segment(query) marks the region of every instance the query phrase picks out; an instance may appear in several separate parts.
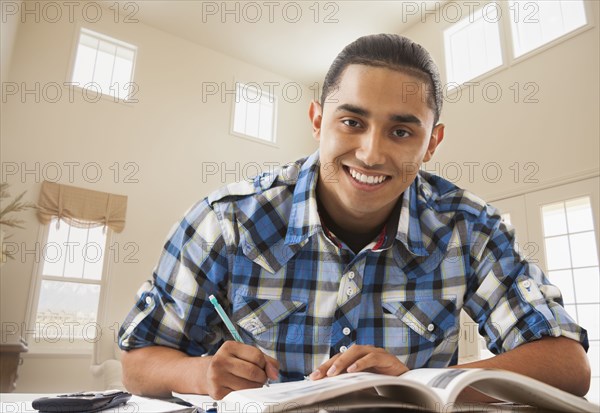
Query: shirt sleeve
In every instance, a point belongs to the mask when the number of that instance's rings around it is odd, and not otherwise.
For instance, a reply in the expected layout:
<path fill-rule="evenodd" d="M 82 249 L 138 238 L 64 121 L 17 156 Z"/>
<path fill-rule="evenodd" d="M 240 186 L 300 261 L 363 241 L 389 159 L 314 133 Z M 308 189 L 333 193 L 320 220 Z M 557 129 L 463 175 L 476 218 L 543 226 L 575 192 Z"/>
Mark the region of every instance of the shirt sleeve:
<path fill-rule="evenodd" d="M 222 341 L 223 329 L 216 313 L 208 300 L 208 296 L 214 294 L 225 306 L 227 277 L 229 268 L 226 247 L 220 224 L 216 214 L 205 199 L 193 207 L 177 225 L 172 229 L 153 274 L 153 279 L 144 283 L 138 292 L 136 303 L 127 316 L 119 333 L 119 345 L 122 350 L 129 350 L 154 345 L 161 345 L 177 349 L 191 355 L 198 355 L 214 353 Z"/>
<path fill-rule="evenodd" d="M 479 325 L 479 331 L 485 337 L 489 350 L 496 354 L 508 351 L 524 343 L 539 339 L 543 336 L 564 336 L 580 342 L 587 352 L 589 344 L 586 330 L 578 325 L 564 308 L 560 290 L 550 282 L 539 267 L 521 256 L 516 245 L 514 229 L 504 224 L 495 208 L 487 205 L 472 228 L 471 261 L 472 274 L 469 281 L 465 310 Z"/>

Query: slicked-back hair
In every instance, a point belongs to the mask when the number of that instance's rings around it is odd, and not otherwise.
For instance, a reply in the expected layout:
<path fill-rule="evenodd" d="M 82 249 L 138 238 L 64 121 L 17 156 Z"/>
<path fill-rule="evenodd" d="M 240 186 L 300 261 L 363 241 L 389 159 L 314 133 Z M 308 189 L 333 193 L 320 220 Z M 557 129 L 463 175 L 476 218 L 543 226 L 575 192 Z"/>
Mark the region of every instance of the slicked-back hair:
<path fill-rule="evenodd" d="M 325 104 L 329 95 L 338 87 L 343 72 L 349 65 L 356 64 L 387 68 L 405 73 L 425 82 L 427 86 L 424 98 L 428 106 L 434 112 L 434 125 L 438 123 L 441 112 L 443 100 L 442 95 L 442 86 L 438 68 L 427 50 L 422 46 L 403 36 L 392 34 L 375 34 L 361 37 L 346 46 L 337 56 L 330 67 L 324 81 L 321 97 L 321 106 Z"/>

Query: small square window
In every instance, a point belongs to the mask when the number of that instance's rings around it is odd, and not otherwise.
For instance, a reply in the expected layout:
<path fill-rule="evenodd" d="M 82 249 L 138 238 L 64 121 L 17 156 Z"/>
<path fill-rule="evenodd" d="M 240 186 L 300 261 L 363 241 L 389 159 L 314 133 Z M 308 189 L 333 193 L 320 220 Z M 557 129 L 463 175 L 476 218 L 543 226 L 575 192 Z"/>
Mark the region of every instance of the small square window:
<path fill-rule="evenodd" d="M 79 87 L 126 101 L 129 97 L 137 48 L 132 45 L 104 35 L 82 28 L 80 32 L 76 55 L 73 68 L 71 80 Z"/>
<path fill-rule="evenodd" d="M 257 86 L 249 84 L 236 83 L 236 96 L 235 105 L 233 113 L 233 133 L 248 137 L 259 139 L 273 143 L 275 142 L 275 132 L 276 98 L 271 94 L 267 93 Z"/>
<path fill-rule="evenodd" d="M 560 37 L 587 24 L 584 1 L 580 0 L 510 0 L 509 5 L 514 57 L 519 57 Z"/>
<path fill-rule="evenodd" d="M 499 28 L 499 9 L 495 7 L 483 7 L 444 31 L 444 37 L 447 73 L 447 82 L 460 85 L 502 65 L 503 62 Z"/>

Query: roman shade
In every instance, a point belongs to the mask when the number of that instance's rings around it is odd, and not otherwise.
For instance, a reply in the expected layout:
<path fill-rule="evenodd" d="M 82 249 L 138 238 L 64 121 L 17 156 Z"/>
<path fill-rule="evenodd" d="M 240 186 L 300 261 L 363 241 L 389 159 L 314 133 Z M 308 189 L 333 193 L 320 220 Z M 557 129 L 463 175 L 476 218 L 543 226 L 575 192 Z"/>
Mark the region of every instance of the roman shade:
<path fill-rule="evenodd" d="M 45 181 L 43 181 L 38 204 L 38 219 L 43 224 L 48 224 L 54 217 L 65 220 L 69 225 L 87 228 L 101 226 L 108 227 L 119 234 L 124 229 L 127 203 L 127 196 L 113 194 Z"/>

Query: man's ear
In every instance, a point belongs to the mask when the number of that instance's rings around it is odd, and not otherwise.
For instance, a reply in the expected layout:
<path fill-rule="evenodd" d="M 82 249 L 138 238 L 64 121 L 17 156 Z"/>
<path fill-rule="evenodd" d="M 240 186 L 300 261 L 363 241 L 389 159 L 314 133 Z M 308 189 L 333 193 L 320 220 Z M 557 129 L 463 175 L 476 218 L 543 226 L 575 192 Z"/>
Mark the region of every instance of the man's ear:
<path fill-rule="evenodd" d="M 311 121 L 313 132 L 313 137 L 318 141 L 320 137 L 321 124 L 322 120 L 322 106 L 316 100 L 312 100 L 309 109 L 309 117 Z"/>
<path fill-rule="evenodd" d="M 442 141 L 444 137 L 445 125 L 440 123 L 433 128 L 432 132 L 426 152 L 422 162 L 428 162 L 432 158 L 435 151 L 438 146 Z"/>

